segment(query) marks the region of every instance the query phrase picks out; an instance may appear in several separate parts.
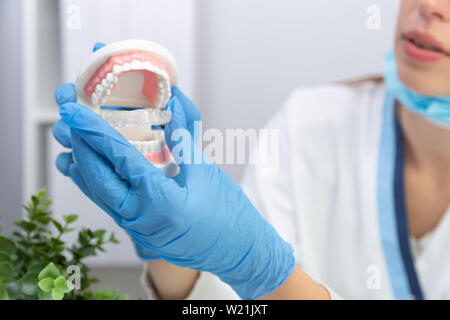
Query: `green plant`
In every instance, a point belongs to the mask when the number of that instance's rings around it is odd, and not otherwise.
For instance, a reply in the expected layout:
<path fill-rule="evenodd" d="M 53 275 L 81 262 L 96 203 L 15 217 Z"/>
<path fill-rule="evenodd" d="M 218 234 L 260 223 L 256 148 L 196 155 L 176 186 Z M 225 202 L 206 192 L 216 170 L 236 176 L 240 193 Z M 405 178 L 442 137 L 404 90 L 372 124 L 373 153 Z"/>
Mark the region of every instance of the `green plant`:
<path fill-rule="evenodd" d="M 32 196 L 30 200 L 24 207 L 26 214 L 23 220 L 16 222 L 19 230 L 12 233 L 11 237 L 0 236 L 0 299 L 51 299 L 55 300 L 68 299 L 124 299 L 128 296 L 119 295 L 116 290 L 106 289 L 95 292 L 91 291 L 91 284 L 98 282 L 98 279 L 89 277 L 89 267 L 84 261 L 87 257 L 95 256 L 100 252 L 105 252 L 104 245 L 110 243 L 117 244 L 118 242 L 113 233 L 106 237 L 106 231 L 101 229 L 95 230 L 84 228 L 78 231 L 78 237 L 73 243 L 69 244 L 61 238 L 66 234 L 76 230 L 70 226 L 76 221 L 79 216 L 72 214 L 63 217 L 63 222 L 54 219 L 50 210 L 51 200 L 47 199 L 46 190 L 42 190 Z M 79 271 L 79 288 L 74 288 L 69 270 L 76 265 Z"/>

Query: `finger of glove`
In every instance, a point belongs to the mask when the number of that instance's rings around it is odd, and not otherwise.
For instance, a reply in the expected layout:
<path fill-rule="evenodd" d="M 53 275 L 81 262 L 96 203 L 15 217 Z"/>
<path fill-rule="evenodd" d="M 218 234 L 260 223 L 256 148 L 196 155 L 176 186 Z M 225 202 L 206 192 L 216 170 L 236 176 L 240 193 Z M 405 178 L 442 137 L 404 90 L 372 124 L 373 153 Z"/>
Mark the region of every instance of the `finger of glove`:
<path fill-rule="evenodd" d="M 194 122 L 202 120 L 201 119 L 201 114 L 199 110 L 189 98 L 176 86 L 175 86 L 173 87 L 172 88 L 172 96 L 178 98 L 179 101 L 183 109 L 185 115 L 187 127 L 187 128 L 193 137 L 194 135 Z"/>
<path fill-rule="evenodd" d="M 74 163 L 72 154 L 71 152 L 69 153 L 60 153 L 57 157 L 55 163 L 57 168 L 63 175 L 67 177 L 70 176 L 70 166 Z"/>
<path fill-rule="evenodd" d="M 72 164 L 69 169 L 70 173 L 70 176 L 72 180 L 86 196 L 104 211 L 112 217 L 119 226 L 122 224 L 122 219 L 119 215 L 115 214 L 107 204 L 103 201 L 91 193 L 87 187 L 80 173 L 78 164 Z M 133 241 L 138 255 L 141 259 L 148 261 L 152 261 L 156 260 L 161 259 L 157 254 Z M 134 239 L 131 237 L 132 241 Z"/>
<path fill-rule="evenodd" d="M 192 136 L 188 130 L 184 111 L 177 97 L 172 97 L 168 105 L 172 112 L 171 120 L 165 127 L 164 134 L 165 132 L 165 140 L 176 162 L 182 167 L 193 162 L 193 153 L 192 155 L 193 141 Z"/>
<path fill-rule="evenodd" d="M 153 189 L 157 191 L 161 179 L 167 179 L 161 170 L 155 167 L 133 146 L 117 131 L 112 128 L 108 123 L 97 114 L 91 110 L 78 104 L 69 103 L 65 104 L 60 107 L 60 114 L 62 118 L 68 125 L 71 129 L 71 132 L 76 132 L 82 139 L 89 146 L 102 157 L 110 162 L 114 168 L 116 168 L 121 176 L 125 178 L 129 183 L 134 184 L 140 176 L 151 172 L 160 179 L 155 179 Z"/>
<path fill-rule="evenodd" d="M 53 129 L 53 134 L 55 138 L 60 144 L 66 148 L 72 148 L 72 146 L 70 134 L 70 128 L 66 123 L 66 122 L 61 119 L 54 124 Z"/>
<path fill-rule="evenodd" d="M 90 191 L 85 182 L 80 172 L 78 164 L 73 163 L 69 168 L 69 175 L 72 180 L 85 195 L 105 212 L 111 216 L 120 227 L 122 220 L 122 218 L 117 214 L 102 200 L 97 197 Z"/>
<path fill-rule="evenodd" d="M 67 103 L 73 103 L 77 101 L 77 97 L 76 88 L 74 84 L 70 83 L 64 83 L 66 84 L 62 84 L 56 89 L 55 94 L 55 99 L 58 105 L 61 105 Z"/>
<path fill-rule="evenodd" d="M 95 52 L 102 48 L 106 46 L 106 44 L 101 42 L 96 42 L 98 43 L 95 43 L 93 48 L 93 52 Z"/>
<path fill-rule="evenodd" d="M 123 203 L 127 196 L 130 188 L 128 182 L 119 176 L 112 165 L 88 145 L 77 133 L 72 131 L 73 150 L 76 162 L 79 168 L 80 173 L 89 191 L 98 198 L 109 205 L 116 214 L 119 208 L 121 208 Z"/>
<path fill-rule="evenodd" d="M 130 183 L 121 177 L 110 163 L 89 146 L 76 132 L 72 132 L 73 149 L 76 161 L 80 168 L 80 171 L 87 186 L 93 195 L 97 197 L 107 204 L 114 212 L 122 217 L 121 226 L 127 229 L 134 229 L 140 226 L 136 226 L 136 220 L 152 208 L 162 208 L 167 206 L 167 199 L 172 199 L 180 193 L 181 189 L 173 180 L 165 178 L 164 174 L 160 169 L 152 170 L 148 170 L 139 177 L 135 177 L 135 183 L 132 188 Z M 158 218 L 157 210 L 154 210 L 154 219 Z"/>
<path fill-rule="evenodd" d="M 187 125 L 183 107 L 177 97 L 173 97 L 170 102 L 169 105 L 172 111 L 172 118 L 165 128 L 165 140 L 175 160 L 186 174 L 189 169 L 192 165 L 198 165 L 208 163 L 201 151 L 194 142 L 192 136 L 187 128 Z"/>
<path fill-rule="evenodd" d="M 57 167 L 65 176 L 69 176 L 72 180 L 87 197 L 95 203 L 102 209 L 106 212 L 111 214 L 112 212 L 111 208 L 104 202 L 93 195 L 88 188 L 81 175 L 79 171 L 79 166 L 73 162 L 73 153 L 63 153 L 58 156 L 57 161 Z"/>

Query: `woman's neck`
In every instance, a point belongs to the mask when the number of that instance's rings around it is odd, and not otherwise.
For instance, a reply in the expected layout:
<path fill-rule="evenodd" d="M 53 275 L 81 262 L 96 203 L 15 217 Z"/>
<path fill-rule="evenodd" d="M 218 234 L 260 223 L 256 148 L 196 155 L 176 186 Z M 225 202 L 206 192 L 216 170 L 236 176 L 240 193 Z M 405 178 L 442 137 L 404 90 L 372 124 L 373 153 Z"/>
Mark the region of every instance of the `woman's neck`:
<path fill-rule="evenodd" d="M 450 130 L 442 128 L 432 123 L 423 117 L 410 111 L 402 105 L 398 103 L 397 108 L 401 126 L 403 132 L 405 143 L 405 154 L 411 165 L 437 174 L 440 178 L 450 180 Z"/>
<path fill-rule="evenodd" d="M 404 138 L 405 160 L 405 168 L 404 175 L 406 200 L 410 234 L 416 238 L 420 238 L 436 228 L 444 216 L 450 202 L 450 131 L 438 127 L 422 117 L 411 112 L 399 104 L 397 110 Z"/>

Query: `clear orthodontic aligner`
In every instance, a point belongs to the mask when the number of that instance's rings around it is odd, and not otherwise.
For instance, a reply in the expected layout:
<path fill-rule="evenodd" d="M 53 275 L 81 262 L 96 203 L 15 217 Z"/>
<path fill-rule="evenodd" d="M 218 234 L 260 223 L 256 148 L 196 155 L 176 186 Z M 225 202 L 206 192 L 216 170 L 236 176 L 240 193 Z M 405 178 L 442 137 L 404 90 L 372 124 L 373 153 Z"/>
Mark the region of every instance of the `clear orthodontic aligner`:
<path fill-rule="evenodd" d="M 148 108 L 143 108 L 130 111 L 124 110 L 106 110 L 102 109 L 99 114 L 112 126 L 118 128 L 137 126 L 154 125 L 162 125 L 170 122 L 172 113 L 170 109 L 164 110 L 159 110 Z"/>

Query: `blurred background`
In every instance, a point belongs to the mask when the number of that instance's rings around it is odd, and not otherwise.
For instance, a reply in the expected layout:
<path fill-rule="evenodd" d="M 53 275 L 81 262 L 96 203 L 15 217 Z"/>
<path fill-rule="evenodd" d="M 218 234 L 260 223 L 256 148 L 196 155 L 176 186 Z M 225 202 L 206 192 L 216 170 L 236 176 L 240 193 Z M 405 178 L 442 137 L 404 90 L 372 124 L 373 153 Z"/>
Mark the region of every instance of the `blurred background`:
<path fill-rule="evenodd" d="M 104 214 L 91 203 L 69 180 L 58 173 L 54 165 L 55 158 L 62 149 L 52 138 L 52 125 L 58 118 L 58 110 L 53 98 L 54 89 L 62 82 L 75 82 L 78 71 L 98 40 L 107 43 L 132 38 L 140 38 L 159 42 L 171 50 L 177 61 L 180 78 L 179 86 L 191 97 L 202 112 L 204 128 L 261 128 L 283 103 L 293 89 L 299 86 L 308 86 L 382 72 L 384 56 L 391 45 L 399 1 L 387 0 L 319 0 L 309 1 L 287 0 L 120 0 L 0 0 L 0 206 L 2 230 L 7 235 L 13 230 L 13 222 L 22 218 L 22 202 L 40 188 L 45 186 L 54 202 L 53 210 L 56 216 L 72 213 L 81 215 L 76 225 L 113 230 L 121 242 L 119 246 L 108 247 L 109 252 L 90 261 L 95 273 L 108 285 L 119 288 L 135 298 L 145 296 L 139 287 L 139 277 L 141 265 L 127 236 Z M 380 29 L 371 29 L 366 25 L 370 15 L 368 8 L 373 5 L 380 9 Z M 229 166 L 224 167 L 236 180 L 240 180 L 244 166 Z"/>

